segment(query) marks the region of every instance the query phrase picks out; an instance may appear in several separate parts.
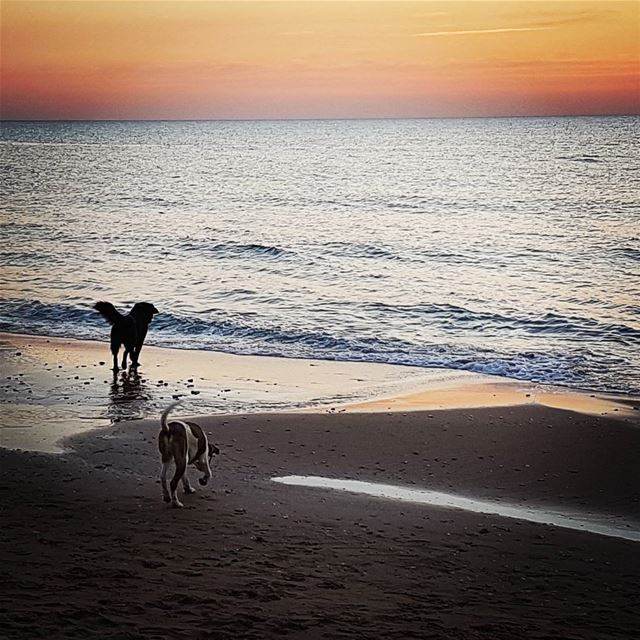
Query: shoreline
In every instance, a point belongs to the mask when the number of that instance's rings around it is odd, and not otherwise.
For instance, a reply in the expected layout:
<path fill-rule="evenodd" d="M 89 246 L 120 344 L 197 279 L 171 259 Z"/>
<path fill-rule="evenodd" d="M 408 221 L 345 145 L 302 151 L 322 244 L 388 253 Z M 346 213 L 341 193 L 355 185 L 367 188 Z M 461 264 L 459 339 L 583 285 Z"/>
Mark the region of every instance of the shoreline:
<path fill-rule="evenodd" d="M 0 447 L 53 452 L 61 452 L 60 442 L 73 434 L 108 426 L 123 420 L 139 419 L 159 414 L 164 406 L 175 399 L 183 399 L 186 411 L 202 415 L 292 411 L 312 412 L 383 412 L 436 411 L 467 408 L 543 405 L 590 414 L 629 418 L 640 405 L 640 398 L 576 391 L 551 385 L 532 383 L 464 371 L 368 363 L 236 355 L 219 352 L 172 349 L 150 346 L 143 347 L 141 369 L 112 373 L 109 368 L 110 358 L 108 344 L 103 342 L 7 333 L 0 333 L 0 359 L 7 374 L 0 385 L 0 402 L 3 409 L 3 421 L 0 425 Z"/>

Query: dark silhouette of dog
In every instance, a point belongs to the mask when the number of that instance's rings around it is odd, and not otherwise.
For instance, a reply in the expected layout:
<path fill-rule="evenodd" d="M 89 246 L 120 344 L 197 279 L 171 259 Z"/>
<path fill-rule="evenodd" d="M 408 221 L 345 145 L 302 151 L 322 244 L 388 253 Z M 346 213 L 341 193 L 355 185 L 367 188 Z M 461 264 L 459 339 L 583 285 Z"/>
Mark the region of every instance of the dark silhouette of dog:
<path fill-rule="evenodd" d="M 155 314 L 159 313 L 154 305 L 146 302 L 136 303 L 127 315 L 121 314 L 110 302 L 100 301 L 93 306 L 112 326 L 110 339 L 111 343 L 111 351 L 113 355 L 113 371 L 118 372 L 118 354 L 121 344 L 125 349 L 122 361 L 122 368 L 125 369 L 127 365 L 127 356 L 131 356 L 131 367 L 139 367 L 139 356 L 150 324 Z"/>

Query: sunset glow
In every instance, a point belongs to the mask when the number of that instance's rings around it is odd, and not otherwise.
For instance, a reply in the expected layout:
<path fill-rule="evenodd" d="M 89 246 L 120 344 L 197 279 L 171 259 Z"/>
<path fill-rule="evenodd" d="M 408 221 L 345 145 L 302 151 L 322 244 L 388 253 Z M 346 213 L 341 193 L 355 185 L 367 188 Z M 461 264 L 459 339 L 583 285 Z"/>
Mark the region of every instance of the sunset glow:
<path fill-rule="evenodd" d="M 399 117 L 638 113 L 640 106 L 639 3 L 633 2 L 52 2 L 2 2 L 2 118 L 7 119 L 153 119 Z"/>

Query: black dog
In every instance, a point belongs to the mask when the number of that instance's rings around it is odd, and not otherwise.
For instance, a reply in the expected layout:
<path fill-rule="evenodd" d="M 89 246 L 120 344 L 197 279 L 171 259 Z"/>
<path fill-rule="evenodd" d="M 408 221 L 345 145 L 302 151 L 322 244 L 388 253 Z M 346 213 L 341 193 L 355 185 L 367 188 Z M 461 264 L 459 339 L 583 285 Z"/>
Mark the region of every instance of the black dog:
<path fill-rule="evenodd" d="M 111 334 L 111 351 L 113 355 L 113 370 L 118 372 L 118 365 L 117 358 L 120 346 L 124 345 L 125 350 L 122 362 L 123 370 L 127 365 L 127 354 L 131 357 L 131 366 L 138 367 L 138 358 L 146 336 L 149 325 L 153 319 L 153 315 L 159 313 L 153 304 L 144 302 L 136 303 L 128 315 L 121 315 L 110 302 L 99 301 L 93 307 L 112 325 Z"/>

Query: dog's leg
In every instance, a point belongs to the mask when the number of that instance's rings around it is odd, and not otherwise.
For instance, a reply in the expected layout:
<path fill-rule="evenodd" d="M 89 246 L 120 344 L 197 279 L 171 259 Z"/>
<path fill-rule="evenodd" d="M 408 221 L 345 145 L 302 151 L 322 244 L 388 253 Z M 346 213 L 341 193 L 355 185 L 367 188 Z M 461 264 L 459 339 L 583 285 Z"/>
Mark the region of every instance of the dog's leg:
<path fill-rule="evenodd" d="M 136 367 L 139 366 L 139 356 L 145 340 L 148 328 L 149 327 L 145 326 L 138 329 L 137 338 L 137 342 L 135 346 L 135 350 L 133 352 L 132 358 L 134 362 Z"/>
<path fill-rule="evenodd" d="M 202 460 L 205 466 L 204 472 L 204 476 L 198 480 L 201 486 L 205 486 L 208 482 L 212 476 L 212 474 L 209 461 L 207 457 L 203 455 Z"/>
<path fill-rule="evenodd" d="M 118 356 L 119 346 L 116 346 L 112 345 L 111 349 L 113 357 L 113 372 L 116 373 L 119 371 L 118 362 Z"/>
<path fill-rule="evenodd" d="M 125 351 L 122 364 L 123 368 L 126 368 L 127 356 L 129 356 L 131 360 L 133 366 L 135 366 L 136 356 L 135 354 L 136 344 L 134 339 L 128 339 L 123 342 Z"/>
<path fill-rule="evenodd" d="M 118 354 L 120 346 L 120 342 L 115 326 L 112 329 L 110 337 L 110 347 L 113 358 L 113 371 L 116 372 L 119 370 L 118 365 Z"/>
<path fill-rule="evenodd" d="M 174 475 L 170 482 L 170 492 L 171 502 L 174 507 L 183 507 L 183 504 L 179 501 L 177 493 L 177 487 L 179 482 L 185 474 L 187 463 L 186 457 L 176 458 L 176 467 Z"/>
<path fill-rule="evenodd" d="M 186 494 L 192 494 L 196 492 L 196 490 L 191 486 L 188 477 L 186 469 L 185 472 L 182 478 L 183 487 L 185 495 Z"/>
<path fill-rule="evenodd" d="M 170 464 L 170 462 L 163 462 L 160 477 L 163 495 L 163 500 L 167 503 L 171 502 L 171 497 L 168 490 L 166 478 Z"/>

